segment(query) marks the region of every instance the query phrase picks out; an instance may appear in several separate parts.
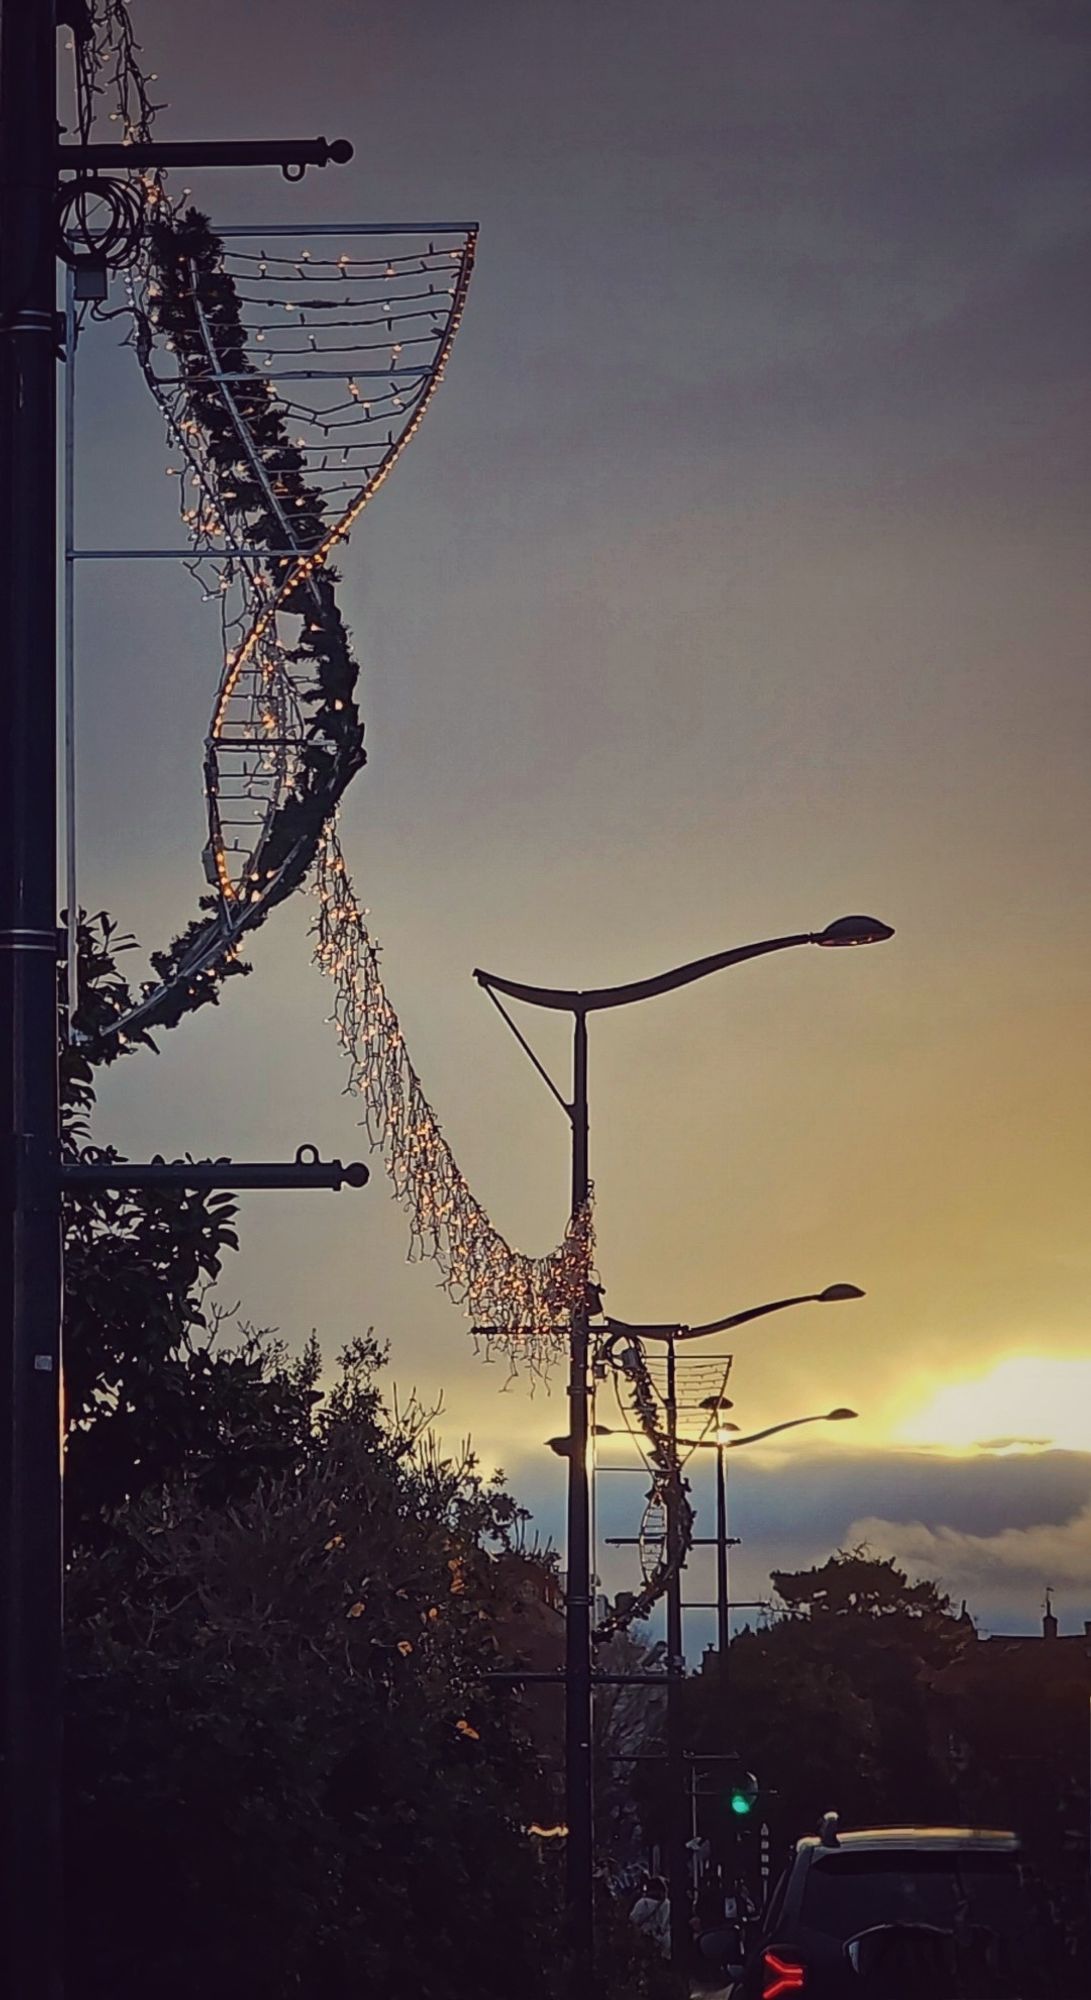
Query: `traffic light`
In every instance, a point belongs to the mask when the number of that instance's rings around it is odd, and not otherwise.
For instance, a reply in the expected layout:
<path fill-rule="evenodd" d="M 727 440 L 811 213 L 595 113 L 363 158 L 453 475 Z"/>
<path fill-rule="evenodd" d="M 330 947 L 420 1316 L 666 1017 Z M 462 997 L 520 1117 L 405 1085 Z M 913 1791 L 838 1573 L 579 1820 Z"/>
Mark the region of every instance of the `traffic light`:
<path fill-rule="evenodd" d="M 745 1820 L 752 1812 L 756 1804 L 759 1792 L 758 1780 L 753 1773 L 746 1772 L 733 1784 L 729 1796 L 729 1803 L 731 1814 L 740 1820 Z"/>

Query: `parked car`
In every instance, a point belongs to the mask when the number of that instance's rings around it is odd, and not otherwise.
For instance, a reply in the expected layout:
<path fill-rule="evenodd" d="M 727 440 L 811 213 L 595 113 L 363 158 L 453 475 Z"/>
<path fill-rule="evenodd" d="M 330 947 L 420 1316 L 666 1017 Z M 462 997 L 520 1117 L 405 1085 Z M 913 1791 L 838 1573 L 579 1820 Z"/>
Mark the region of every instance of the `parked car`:
<path fill-rule="evenodd" d="M 818 1837 L 803 1838 L 771 1897 L 734 1993 L 742 2000 L 958 2000 L 1028 2000 L 1044 1990 L 1041 1956 L 1024 1888 L 1017 1837 L 1013 1833 L 961 1828 L 878 1828 L 840 1833 L 831 1814 Z"/>

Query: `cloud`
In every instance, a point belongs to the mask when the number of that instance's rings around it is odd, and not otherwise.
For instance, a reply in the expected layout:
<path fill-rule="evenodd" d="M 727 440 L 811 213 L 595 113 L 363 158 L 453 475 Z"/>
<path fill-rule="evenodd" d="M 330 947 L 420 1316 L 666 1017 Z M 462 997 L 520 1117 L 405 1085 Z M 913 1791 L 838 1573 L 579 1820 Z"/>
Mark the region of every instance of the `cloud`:
<path fill-rule="evenodd" d="M 807 1452 L 773 1466 L 758 1462 L 756 1451 L 732 1470 L 732 1517 L 737 1530 L 751 1541 L 824 1540 L 829 1548 L 846 1544 L 861 1517 L 896 1524 L 916 1523 L 937 1532 L 950 1527 L 986 1544 L 1008 1529 L 1029 1530 L 1065 1524 L 1091 1502 L 1091 1453 L 1028 1449 L 997 1455 L 996 1440 L 992 1451 L 960 1456 L 914 1450 Z"/>
<path fill-rule="evenodd" d="M 1004 1436 L 980 1441 L 979 1450 L 986 1453 L 1001 1454 L 1017 1452 L 1044 1451 L 1050 1449 L 1050 1438 L 1018 1436 Z"/>
<path fill-rule="evenodd" d="M 1040 1589 L 1043 1584 L 1087 1589 L 1091 1584 L 1091 1505 L 1090 1501 L 1064 1521 L 1005 1528 L 993 1534 L 976 1534 L 951 1526 L 930 1526 L 920 1521 L 896 1522 L 873 1516 L 854 1521 L 847 1536 L 850 1545 L 864 1541 L 878 1553 L 894 1555 L 907 1568 L 938 1577 L 944 1584 L 980 1590 L 998 1582 L 1025 1583 Z"/>

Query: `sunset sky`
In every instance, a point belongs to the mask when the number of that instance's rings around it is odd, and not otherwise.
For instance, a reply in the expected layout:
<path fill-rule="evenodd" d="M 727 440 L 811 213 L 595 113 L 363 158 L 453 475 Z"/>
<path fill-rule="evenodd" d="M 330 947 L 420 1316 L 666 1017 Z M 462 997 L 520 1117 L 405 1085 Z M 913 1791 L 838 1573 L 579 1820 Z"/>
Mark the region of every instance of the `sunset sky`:
<path fill-rule="evenodd" d="M 862 1420 L 742 1456 L 731 1471 L 738 1593 L 760 1597 L 767 1572 L 862 1538 L 941 1579 L 994 1630 L 1033 1627 L 1050 1583 L 1065 1624 L 1091 1616 L 1091 1244 L 1087 590 L 1087 15 L 1081 0 L 319 0 L 307 7 L 134 0 L 133 17 L 166 99 L 158 137 L 350 136 L 356 160 L 288 187 L 273 171 L 194 178 L 194 196 L 219 222 L 479 220 L 479 262 L 446 380 L 413 444 L 355 532 L 341 595 L 361 661 L 369 758 L 344 811 L 344 840 L 418 1071 L 472 1185 L 512 1243 L 542 1253 L 560 1239 L 568 1193 L 566 1122 L 470 975 L 475 964 L 524 980 L 584 987 L 640 977 L 719 949 L 868 911 L 896 927 L 892 942 L 861 952 L 789 951 L 591 1025 L 592 1148 L 601 1278 L 618 1317 L 693 1322 L 848 1279 L 867 1299 L 783 1314 L 737 1336 L 732 1392 L 745 1427 L 850 1403 Z M 201 750 L 219 663 L 217 620 L 180 568 L 88 565 L 78 602 L 81 896 L 156 948 L 183 926 L 201 890 Z M 563 1526 L 563 1470 L 541 1442 L 565 1425 L 564 1399 L 483 1366 L 430 1265 L 406 1267 L 406 1227 L 377 1167 L 364 1193 L 249 1196 L 226 1297 L 294 1343 L 316 1328 L 328 1353 L 369 1324 L 390 1342 L 392 1379 L 444 1404 L 443 1434 L 472 1437 L 556 1537 Z M 254 977 L 102 1081 L 98 1136 L 131 1151 L 288 1158 L 302 1140 L 349 1159 L 363 1144 L 305 936 L 313 906 L 297 897 L 253 944 Z M 178 535 L 158 416 L 111 325 L 89 333 L 80 356 L 80 532 L 97 545 L 169 545 Z M 602 1480 L 603 1532 L 634 1531 L 640 1481 Z M 539 1016 L 524 1025 L 563 1078 L 564 1023 Z M 632 1579 L 624 1550 L 603 1569 L 612 1587 Z"/>

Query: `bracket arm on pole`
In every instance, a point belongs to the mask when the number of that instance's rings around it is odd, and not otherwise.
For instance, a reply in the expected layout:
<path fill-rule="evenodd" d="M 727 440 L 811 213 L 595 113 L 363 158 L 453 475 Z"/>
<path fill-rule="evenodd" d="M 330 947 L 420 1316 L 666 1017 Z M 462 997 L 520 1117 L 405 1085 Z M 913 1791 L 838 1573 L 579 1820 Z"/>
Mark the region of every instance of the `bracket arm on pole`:
<path fill-rule="evenodd" d="M 349 140 L 319 138 L 307 140 L 186 142 L 174 143 L 138 142 L 131 144 L 60 145 L 57 149 L 58 171 L 80 173 L 143 168 L 280 166 L 283 172 L 302 174 L 308 166 L 324 167 L 328 164 L 344 164 L 352 159 L 354 150 Z"/>
<path fill-rule="evenodd" d="M 158 1155 L 149 1163 L 119 1161 L 61 1163 L 60 1174 L 61 1190 L 74 1194 L 110 1191 L 132 1192 L 188 1189 L 193 1191 L 267 1189 L 364 1187 L 371 1176 L 368 1167 L 360 1162 L 344 1164 L 339 1160 L 322 1161 L 313 1147 L 301 1147 L 292 1163 L 234 1162 L 226 1159 L 197 1161 L 180 1160 L 168 1163 Z"/>

